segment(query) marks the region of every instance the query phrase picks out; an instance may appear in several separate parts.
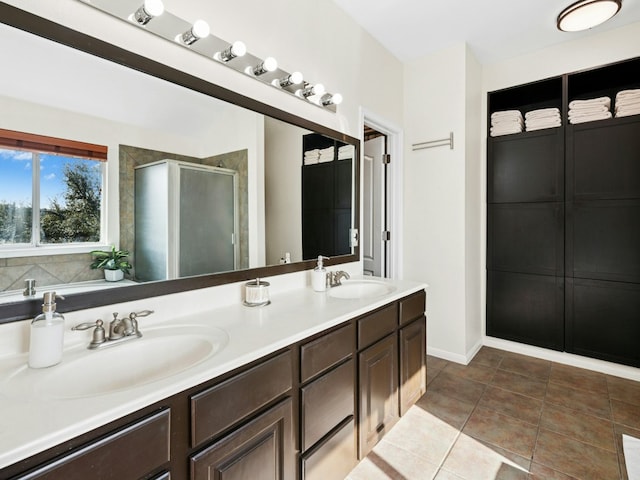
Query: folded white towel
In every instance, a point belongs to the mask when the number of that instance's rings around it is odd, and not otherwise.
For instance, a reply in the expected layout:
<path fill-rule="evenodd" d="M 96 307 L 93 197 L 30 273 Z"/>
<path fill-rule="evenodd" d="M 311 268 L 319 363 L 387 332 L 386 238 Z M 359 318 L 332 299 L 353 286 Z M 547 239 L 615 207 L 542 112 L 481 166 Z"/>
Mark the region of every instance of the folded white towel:
<path fill-rule="evenodd" d="M 560 110 L 554 107 L 552 108 L 547 108 L 534 110 L 530 111 L 525 114 L 525 119 L 542 117 L 553 116 L 560 116 Z"/>
<path fill-rule="evenodd" d="M 318 163 L 324 163 L 333 161 L 333 157 L 329 157 L 325 158 L 321 157 L 318 159 Z"/>
<path fill-rule="evenodd" d="M 555 114 L 557 115 L 542 116 L 538 116 L 530 117 L 525 121 L 525 125 L 531 122 L 550 122 L 561 121 L 561 118 L 559 114 Z"/>
<path fill-rule="evenodd" d="M 569 103 L 569 109 L 576 109 L 587 108 L 598 105 L 604 105 L 610 109 L 611 101 L 610 97 L 600 97 L 592 99 L 584 100 L 575 100 Z"/>
<path fill-rule="evenodd" d="M 303 163 L 305 165 L 309 165 L 316 164 L 318 163 L 318 159 L 317 157 L 315 158 L 304 158 Z"/>
<path fill-rule="evenodd" d="M 574 108 L 569 109 L 568 115 L 592 114 L 595 113 L 606 112 L 610 110 L 609 106 L 603 105 L 592 105 L 594 106 Z"/>
<path fill-rule="evenodd" d="M 535 119 L 527 120 L 526 124 L 527 130 L 529 127 L 546 126 L 561 126 L 561 120 L 559 117 L 552 119 Z"/>
<path fill-rule="evenodd" d="M 506 110 L 504 111 L 497 111 L 491 114 L 491 119 L 505 118 L 520 118 L 522 117 L 522 113 L 518 110 Z"/>
<path fill-rule="evenodd" d="M 568 119 L 571 124 L 583 123 L 592 121 L 612 118 L 611 112 L 602 112 L 589 115 L 581 115 Z"/>
<path fill-rule="evenodd" d="M 556 124 L 554 125 L 539 125 L 531 126 L 527 125 L 526 130 L 527 132 L 534 131 L 551 128 L 557 128 L 561 126 L 561 124 Z"/>
<path fill-rule="evenodd" d="M 522 127 L 525 123 L 521 120 L 506 120 L 502 121 L 503 120 L 496 122 L 492 122 L 492 127 L 504 127 L 508 128 L 516 126 L 518 126 Z"/>
<path fill-rule="evenodd" d="M 502 135 L 519 133 L 523 131 L 522 127 L 517 125 L 513 125 L 515 126 L 505 127 L 492 127 L 490 130 L 490 135 L 493 136 L 498 136 Z"/>
<path fill-rule="evenodd" d="M 625 106 L 631 106 L 640 105 L 640 97 L 636 98 L 630 97 L 627 100 L 627 98 L 620 100 L 616 101 L 615 106 L 617 108 Z"/>
<path fill-rule="evenodd" d="M 616 100 L 623 98 L 632 97 L 640 97 L 640 89 L 631 89 L 627 90 L 619 91 L 616 95 Z"/>
<path fill-rule="evenodd" d="M 627 109 L 623 109 L 616 111 L 615 117 L 623 117 L 640 114 L 640 106 L 639 108 Z"/>

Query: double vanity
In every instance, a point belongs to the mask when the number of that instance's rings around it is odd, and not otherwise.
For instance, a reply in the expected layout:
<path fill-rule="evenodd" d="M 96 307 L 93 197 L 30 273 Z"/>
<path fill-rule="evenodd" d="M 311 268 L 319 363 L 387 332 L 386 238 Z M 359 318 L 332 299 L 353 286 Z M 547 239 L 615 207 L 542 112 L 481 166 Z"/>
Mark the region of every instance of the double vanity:
<path fill-rule="evenodd" d="M 61 364 L 37 371 L 26 366 L 26 351 L 2 358 L 0 365 L 0 478 L 30 478 L 205 479 L 209 478 L 342 479 L 426 390 L 425 285 L 413 282 L 363 279 L 348 281 L 321 294 L 308 287 L 275 293 L 267 307 L 249 308 L 239 303 L 176 316 L 162 308 L 166 304 L 198 302 L 205 305 L 212 292 L 206 289 L 147 300 L 156 313 L 138 320 L 142 338 L 111 347 L 88 350 L 92 331 L 70 331 L 75 322 L 67 318 L 65 350 Z M 0 326 L 4 329 L 28 328 L 27 322 Z"/>

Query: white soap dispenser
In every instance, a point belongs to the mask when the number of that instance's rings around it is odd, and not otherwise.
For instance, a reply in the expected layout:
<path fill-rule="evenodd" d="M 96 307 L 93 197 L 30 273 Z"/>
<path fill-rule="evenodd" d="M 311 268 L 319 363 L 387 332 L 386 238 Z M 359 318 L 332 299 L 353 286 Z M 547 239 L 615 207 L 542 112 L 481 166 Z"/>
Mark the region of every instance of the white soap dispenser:
<path fill-rule="evenodd" d="M 313 290 L 318 292 L 322 292 L 326 291 L 327 279 L 327 271 L 323 265 L 323 260 L 330 258 L 320 255 L 319 254 L 317 261 L 317 265 L 312 272 L 312 286 Z"/>
<path fill-rule="evenodd" d="M 62 358 L 64 333 L 64 317 L 55 311 L 56 307 L 56 292 L 45 292 L 43 300 L 43 313 L 35 317 L 31 324 L 28 366 L 32 368 L 44 368 L 58 364 Z"/>

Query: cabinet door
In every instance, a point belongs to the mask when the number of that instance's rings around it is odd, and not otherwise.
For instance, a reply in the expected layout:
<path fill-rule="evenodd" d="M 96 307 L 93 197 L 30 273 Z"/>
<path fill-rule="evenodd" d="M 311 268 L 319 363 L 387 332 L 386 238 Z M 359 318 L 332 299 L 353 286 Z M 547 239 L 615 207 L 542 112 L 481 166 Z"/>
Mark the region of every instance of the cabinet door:
<path fill-rule="evenodd" d="M 426 319 L 423 315 L 422 319 L 417 320 L 400 330 L 400 412 L 403 416 L 409 409 L 426 391 Z"/>
<path fill-rule="evenodd" d="M 295 476 L 295 454 L 292 424 L 292 399 L 287 399 L 191 458 L 191 480 L 293 480 Z"/>
<path fill-rule="evenodd" d="M 366 456 L 375 445 L 390 429 L 399 420 L 398 395 L 398 371 L 397 348 L 397 336 L 393 334 L 376 343 L 359 354 L 359 395 L 359 458 Z"/>

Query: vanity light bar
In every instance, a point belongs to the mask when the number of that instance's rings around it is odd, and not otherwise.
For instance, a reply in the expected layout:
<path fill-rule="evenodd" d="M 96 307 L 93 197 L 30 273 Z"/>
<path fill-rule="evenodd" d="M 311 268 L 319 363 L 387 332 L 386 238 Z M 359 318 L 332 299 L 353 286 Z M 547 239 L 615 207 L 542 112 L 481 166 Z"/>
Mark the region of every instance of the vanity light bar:
<path fill-rule="evenodd" d="M 342 95 L 326 93 L 321 83 L 311 84 L 302 80 L 302 75 L 298 72 L 290 73 L 280 68 L 273 56 L 262 59 L 247 52 L 244 42 L 237 41 L 232 44 L 210 33 L 210 27 L 203 19 L 191 23 L 165 10 L 162 0 L 77 0 L 83 3 L 136 26 L 174 43 L 222 64 L 245 75 L 328 111 L 336 112 L 336 107 L 342 100 Z"/>

